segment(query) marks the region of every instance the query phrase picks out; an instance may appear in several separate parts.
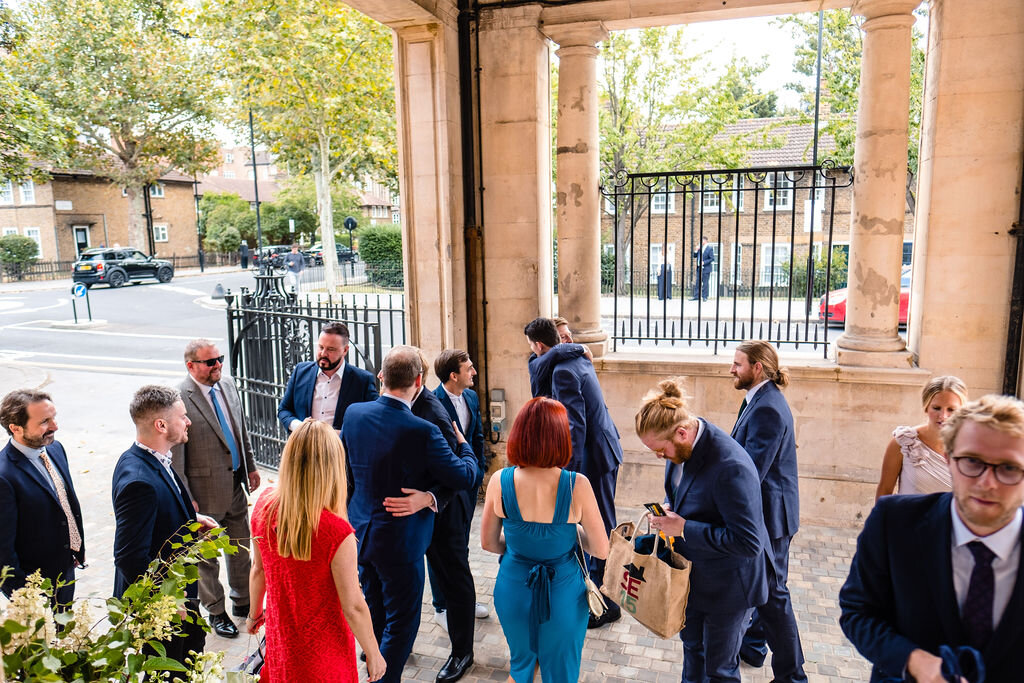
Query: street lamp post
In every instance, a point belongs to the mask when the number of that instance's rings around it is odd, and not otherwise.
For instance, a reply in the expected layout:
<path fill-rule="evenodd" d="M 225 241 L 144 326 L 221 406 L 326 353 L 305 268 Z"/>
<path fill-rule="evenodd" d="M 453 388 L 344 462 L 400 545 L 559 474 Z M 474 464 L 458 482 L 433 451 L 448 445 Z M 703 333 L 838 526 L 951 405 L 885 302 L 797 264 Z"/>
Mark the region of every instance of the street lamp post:
<path fill-rule="evenodd" d="M 250 134 L 251 164 L 253 171 L 254 193 L 256 216 L 257 238 L 257 253 L 260 254 L 259 265 L 259 274 L 266 274 L 266 264 L 267 256 L 262 251 L 263 245 L 260 214 L 260 205 L 258 187 L 258 178 L 256 160 L 256 155 L 254 137 L 254 123 L 252 110 L 250 106 L 248 113 L 249 130 Z"/>
<path fill-rule="evenodd" d="M 352 233 L 357 227 L 357 222 L 353 217 L 349 216 L 345 220 L 343 224 L 345 229 L 349 232 L 349 248 L 353 255 L 350 266 L 353 279 L 355 276 L 354 270 L 355 262 L 355 258 L 354 245 Z"/>
<path fill-rule="evenodd" d="M 193 177 L 193 187 L 196 218 L 197 250 L 198 260 L 201 273 L 205 271 L 205 256 L 202 243 L 201 219 L 200 204 L 199 184 L 196 174 Z"/>

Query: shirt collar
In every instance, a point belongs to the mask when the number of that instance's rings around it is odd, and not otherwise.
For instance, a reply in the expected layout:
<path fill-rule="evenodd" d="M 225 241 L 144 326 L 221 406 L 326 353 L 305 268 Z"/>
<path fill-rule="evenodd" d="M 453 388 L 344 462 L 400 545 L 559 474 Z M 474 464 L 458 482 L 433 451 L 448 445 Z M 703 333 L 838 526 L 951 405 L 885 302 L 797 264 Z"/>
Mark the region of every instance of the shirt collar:
<path fill-rule="evenodd" d="M 412 406 L 412 401 L 408 401 L 396 395 L 387 392 L 383 392 L 382 395 L 401 403 L 411 410 Z"/>
<path fill-rule="evenodd" d="M 332 376 L 328 378 L 321 368 L 318 367 L 317 377 L 318 381 L 322 376 L 326 381 L 333 381 L 335 377 L 340 381 L 346 366 L 346 361 L 343 359 L 341 363 L 338 367 L 336 371 Z"/>
<path fill-rule="evenodd" d="M 455 394 L 448 390 L 447 385 L 442 384 L 443 389 L 453 403 L 463 399 L 463 394 Z"/>
<path fill-rule="evenodd" d="M 749 389 L 746 394 L 745 399 L 748 405 L 750 403 L 757 391 L 769 381 L 769 379 L 765 379 L 759 383 Z"/>
<path fill-rule="evenodd" d="M 694 439 L 693 446 L 691 447 L 695 447 L 703 434 L 705 429 L 704 421 L 698 417 L 697 422 L 697 433 Z"/>
<path fill-rule="evenodd" d="M 172 461 L 171 455 L 161 453 L 137 441 L 136 440 L 135 444 L 155 457 L 165 468 L 170 468 Z"/>
<path fill-rule="evenodd" d="M 211 390 L 215 387 L 201 383 L 194 377 L 190 374 L 189 377 L 198 388 L 202 391 L 204 395 L 208 397 Z"/>
<path fill-rule="evenodd" d="M 1022 509 L 1018 508 L 1012 520 L 1001 529 L 985 537 L 980 537 L 971 532 L 962 520 L 956 507 L 955 495 L 951 501 L 951 510 L 954 547 L 960 547 L 977 540 L 983 543 L 1002 560 L 1006 559 L 1019 541 L 1022 524 Z"/>
<path fill-rule="evenodd" d="M 29 458 L 37 458 L 41 456 L 44 451 L 44 448 L 31 448 L 19 442 L 12 437 L 10 441 L 14 448 L 15 448 L 24 455 Z"/>

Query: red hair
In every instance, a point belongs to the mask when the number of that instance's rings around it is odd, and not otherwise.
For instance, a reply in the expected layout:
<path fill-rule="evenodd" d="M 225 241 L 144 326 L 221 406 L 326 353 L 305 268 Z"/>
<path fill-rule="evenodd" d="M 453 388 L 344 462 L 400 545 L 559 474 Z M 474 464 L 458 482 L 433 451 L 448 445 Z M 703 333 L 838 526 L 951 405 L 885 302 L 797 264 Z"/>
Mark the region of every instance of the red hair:
<path fill-rule="evenodd" d="M 518 415 L 513 425 L 507 441 L 506 456 L 511 465 L 523 467 L 564 467 L 570 462 L 572 455 L 572 445 L 568 418 L 565 407 L 558 401 L 544 397 L 537 397 L 528 401 Z"/>

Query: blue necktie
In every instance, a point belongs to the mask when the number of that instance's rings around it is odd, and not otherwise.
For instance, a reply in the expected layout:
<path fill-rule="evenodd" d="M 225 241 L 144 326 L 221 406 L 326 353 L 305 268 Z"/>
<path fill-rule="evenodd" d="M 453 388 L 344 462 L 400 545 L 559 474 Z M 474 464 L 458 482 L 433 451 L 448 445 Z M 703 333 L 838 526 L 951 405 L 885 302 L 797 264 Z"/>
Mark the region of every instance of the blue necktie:
<path fill-rule="evenodd" d="M 224 436 L 231 453 L 233 470 L 237 470 L 240 466 L 240 462 L 237 444 L 229 423 L 218 402 L 217 397 L 217 385 L 211 386 L 210 396 L 213 407 L 221 427 Z"/>

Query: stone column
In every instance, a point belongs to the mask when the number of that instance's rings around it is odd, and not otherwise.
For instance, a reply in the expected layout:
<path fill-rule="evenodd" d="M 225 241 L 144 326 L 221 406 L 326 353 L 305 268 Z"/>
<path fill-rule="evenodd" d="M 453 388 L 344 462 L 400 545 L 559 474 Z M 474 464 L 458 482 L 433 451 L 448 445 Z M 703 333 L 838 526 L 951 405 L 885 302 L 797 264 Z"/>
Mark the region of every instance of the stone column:
<path fill-rule="evenodd" d="M 577 24 L 546 26 L 543 31 L 560 46 L 556 53 L 559 58 L 556 158 L 556 222 L 558 234 L 558 313 L 568 320 L 576 341 L 590 346 L 595 356 L 603 355 L 607 336 L 601 327 L 600 296 L 600 220 L 601 198 L 599 190 L 599 143 L 597 71 L 598 44 L 609 35 L 601 22 L 588 22 Z"/>
<path fill-rule="evenodd" d="M 898 332 L 898 326 L 907 161 L 912 15 L 920 0 L 856 0 L 852 12 L 865 17 L 854 168 L 855 175 L 852 216 L 846 330 L 837 340 L 838 364 L 880 367 L 906 367 L 912 364 L 912 358 Z"/>

